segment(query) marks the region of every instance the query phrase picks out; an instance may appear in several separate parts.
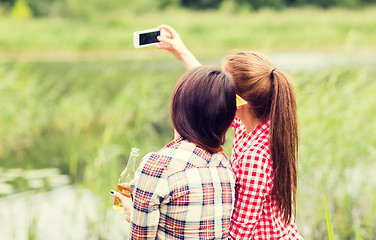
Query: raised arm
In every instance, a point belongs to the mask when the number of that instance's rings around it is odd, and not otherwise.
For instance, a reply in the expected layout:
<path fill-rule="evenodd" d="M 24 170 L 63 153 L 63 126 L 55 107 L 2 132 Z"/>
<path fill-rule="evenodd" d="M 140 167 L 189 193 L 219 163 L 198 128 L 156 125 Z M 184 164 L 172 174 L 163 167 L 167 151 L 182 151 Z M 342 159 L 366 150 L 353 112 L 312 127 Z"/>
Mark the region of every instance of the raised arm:
<path fill-rule="evenodd" d="M 166 37 L 158 36 L 158 40 L 161 42 L 156 45 L 156 48 L 161 49 L 167 50 L 168 51 L 177 59 L 183 63 L 187 70 L 191 69 L 198 66 L 201 66 L 201 64 L 195 57 L 186 47 L 180 37 L 178 33 L 171 27 L 167 25 L 162 25 L 158 27 L 160 28 L 158 29 L 164 29 L 166 32 Z M 174 137 L 175 139 L 179 137 L 181 137 L 175 129 L 174 133 Z"/>
<path fill-rule="evenodd" d="M 201 64 L 195 57 L 186 47 L 180 37 L 178 33 L 171 27 L 167 25 L 162 25 L 158 28 L 166 30 L 166 35 L 165 37 L 159 36 L 158 39 L 160 43 L 156 45 L 156 48 L 168 50 L 170 52 L 180 61 L 184 64 L 187 70 L 188 70 L 197 66 L 200 66 Z"/>

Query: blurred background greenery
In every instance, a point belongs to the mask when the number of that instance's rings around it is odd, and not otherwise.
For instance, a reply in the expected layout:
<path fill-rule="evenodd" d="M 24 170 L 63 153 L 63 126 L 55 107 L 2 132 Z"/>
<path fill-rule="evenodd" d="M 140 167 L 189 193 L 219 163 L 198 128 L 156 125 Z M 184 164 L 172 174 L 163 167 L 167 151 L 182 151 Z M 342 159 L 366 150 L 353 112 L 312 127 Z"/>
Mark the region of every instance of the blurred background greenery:
<path fill-rule="evenodd" d="M 297 209 L 297 225 L 305 239 L 326 239 L 328 235 L 325 220 L 324 195 L 328 203 L 335 239 L 376 239 L 376 179 L 373 171 L 376 167 L 376 129 L 374 125 L 376 118 L 376 13 L 375 0 L 194 0 L 163 0 L 159 1 L 101 0 L 0 0 L 0 191 L 0 199 L 21 192 L 28 194 L 48 192 L 52 187 L 47 184 L 29 184 L 30 176 L 24 171 L 57 168 L 76 188 L 89 189 L 93 196 L 98 216 L 95 221 L 87 224 L 91 239 L 111 239 L 113 215 L 111 208 L 112 200 L 108 192 L 116 187 L 117 179 L 127 160 L 131 147 L 139 147 L 142 154 L 157 150 L 169 142 L 172 137 L 172 129 L 169 119 L 169 102 L 171 92 L 176 81 L 184 71 L 184 67 L 166 52 L 152 48 L 134 49 L 132 44 L 134 31 L 157 27 L 161 24 L 168 24 L 174 27 L 194 54 L 205 64 L 219 65 L 222 58 L 234 49 L 254 49 L 272 56 L 281 56 L 283 65 L 289 66 L 286 72 L 293 78 L 298 94 L 300 132 L 298 204 Z M 27 223 L 28 239 L 43 239 L 37 231 L 38 217 Z M 309 64 L 302 66 L 315 52 L 323 56 L 319 61 L 326 64 Z M 229 131 L 226 152 L 231 153 L 232 132 Z M 290 55 L 299 54 L 301 61 L 293 62 Z M 335 59 L 327 57 L 334 53 L 340 57 Z M 18 176 L 10 177 L 11 173 L 19 172 Z"/>

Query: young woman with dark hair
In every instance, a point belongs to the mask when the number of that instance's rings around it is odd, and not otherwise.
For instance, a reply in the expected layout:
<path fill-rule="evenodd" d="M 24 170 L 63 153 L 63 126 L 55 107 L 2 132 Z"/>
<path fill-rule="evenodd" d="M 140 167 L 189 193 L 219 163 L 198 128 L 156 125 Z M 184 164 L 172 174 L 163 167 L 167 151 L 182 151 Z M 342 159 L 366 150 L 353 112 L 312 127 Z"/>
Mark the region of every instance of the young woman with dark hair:
<path fill-rule="evenodd" d="M 235 176 L 232 170 L 230 160 L 223 151 L 222 146 L 225 140 L 225 135 L 234 118 L 236 110 L 235 86 L 229 75 L 215 67 L 196 67 L 186 72 L 177 83 L 172 96 L 171 111 L 171 118 L 176 131 L 180 135 L 166 146 L 157 152 L 153 152 L 144 156 L 131 184 L 132 201 L 117 193 L 112 193 L 121 200 L 126 211 L 131 224 L 130 239 L 228 239 L 231 213 L 234 200 Z"/>
<path fill-rule="evenodd" d="M 298 137 L 297 110 L 295 92 L 290 80 L 286 74 L 276 68 L 272 62 L 260 52 L 240 51 L 225 58 L 222 68 L 231 75 L 236 85 L 236 93 L 244 103 L 238 105 L 235 119 L 232 124 L 235 134 L 231 160 L 236 179 L 235 209 L 232 214 L 230 230 L 230 239 L 302 239 L 297 230 L 294 217 L 297 183 Z M 162 42 L 155 47 L 168 50 L 189 69 L 201 65 L 184 45 L 176 31 L 167 25 L 160 26 L 168 32 L 168 37 L 158 39 Z"/>
<path fill-rule="evenodd" d="M 225 141 L 225 135 L 235 115 L 236 107 L 235 93 L 230 90 L 235 87 L 229 75 L 214 67 L 206 67 L 198 71 L 190 71 L 184 75 L 177 84 L 173 93 L 171 108 L 171 116 L 174 127 L 178 134 L 185 139 L 210 152 L 215 153 L 222 151 L 222 146 Z"/>

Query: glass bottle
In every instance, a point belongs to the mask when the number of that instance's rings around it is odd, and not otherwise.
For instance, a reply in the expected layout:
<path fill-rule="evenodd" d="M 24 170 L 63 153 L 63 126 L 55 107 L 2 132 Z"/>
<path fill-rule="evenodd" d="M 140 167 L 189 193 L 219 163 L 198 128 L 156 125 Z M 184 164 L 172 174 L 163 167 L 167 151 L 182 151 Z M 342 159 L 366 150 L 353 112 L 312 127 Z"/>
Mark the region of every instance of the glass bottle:
<path fill-rule="evenodd" d="M 125 169 L 124 169 L 119 178 L 117 190 L 117 192 L 121 193 L 124 196 L 129 198 L 131 197 L 130 190 L 130 182 L 133 180 L 136 169 L 136 159 L 139 154 L 139 149 L 137 148 L 132 148 L 132 150 L 130 154 L 128 162 Z M 113 202 L 113 207 L 116 211 L 123 212 L 124 212 L 121 201 L 117 198 L 115 196 L 114 204 Z"/>

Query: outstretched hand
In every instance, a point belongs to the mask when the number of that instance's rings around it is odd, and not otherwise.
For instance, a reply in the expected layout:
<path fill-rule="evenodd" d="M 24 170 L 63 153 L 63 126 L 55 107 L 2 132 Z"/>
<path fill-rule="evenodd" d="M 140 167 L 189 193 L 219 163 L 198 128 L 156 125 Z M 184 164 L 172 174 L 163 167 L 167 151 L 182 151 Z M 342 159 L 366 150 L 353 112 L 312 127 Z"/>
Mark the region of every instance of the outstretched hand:
<path fill-rule="evenodd" d="M 187 69 L 202 65 L 198 62 L 198 61 L 193 55 L 186 47 L 180 37 L 178 33 L 171 27 L 167 25 L 162 25 L 158 28 L 161 30 L 163 29 L 167 32 L 165 36 L 158 36 L 157 39 L 161 42 L 157 44 L 156 43 L 156 48 L 168 50 L 170 52 L 174 55 L 174 57 L 183 62 Z"/>
<path fill-rule="evenodd" d="M 131 218 L 131 212 L 133 204 L 133 203 L 132 199 L 124 196 L 118 192 L 116 191 L 111 190 L 111 194 L 115 197 L 119 199 L 122 203 L 122 205 L 125 211 L 125 218 L 127 222 L 130 222 Z"/>
<path fill-rule="evenodd" d="M 182 56 L 187 49 L 181 39 L 178 33 L 171 27 L 167 25 L 163 25 L 159 26 L 160 31 L 161 30 L 163 29 L 167 32 L 165 36 L 158 36 L 157 39 L 161 42 L 157 44 L 156 43 L 156 48 L 163 49 L 167 50 L 173 54 L 178 60 L 182 60 Z"/>

